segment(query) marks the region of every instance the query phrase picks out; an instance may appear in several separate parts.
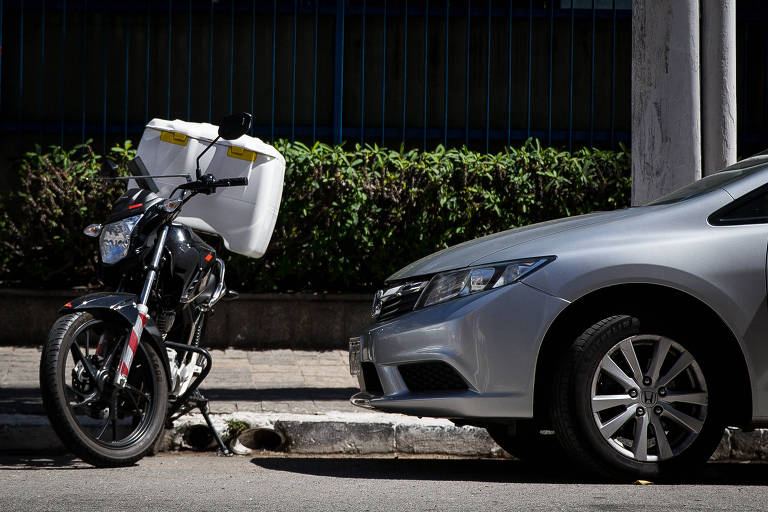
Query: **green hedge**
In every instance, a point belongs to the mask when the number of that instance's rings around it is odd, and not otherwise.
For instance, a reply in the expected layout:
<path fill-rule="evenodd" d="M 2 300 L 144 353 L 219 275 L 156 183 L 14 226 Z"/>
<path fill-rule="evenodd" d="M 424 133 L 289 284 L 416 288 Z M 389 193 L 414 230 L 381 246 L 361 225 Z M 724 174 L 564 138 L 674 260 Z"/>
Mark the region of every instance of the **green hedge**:
<path fill-rule="evenodd" d="M 101 161 L 88 144 L 76 146 L 70 150 L 52 146 L 47 152 L 38 151 L 26 153 L 18 163 L 18 187 L 0 197 L 0 284 L 37 287 L 95 285 L 95 265 L 97 261 L 97 246 L 94 240 L 83 236 L 83 230 L 88 224 L 103 222 L 110 205 L 126 186 L 113 181 L 93 181 L 92 177 L 98 177 Z M 136 154 L 129 140 L 124 145 L 112 148 L 108 156 L 117 162 L 123 173 L 127 174 L 126 162 Z"/>
<path fill-rule="evenodd" d="M 311 147 L 280 141 L 275 145 L 287 160 L 283 199 L 274 235 L 267 253 L 260 261 L 231 255 L 228 268 L 228 285 L 241 291 L 332 291 L 371 290 L 398 268 L 436 250 L 497 231 L 559 217 L 629 206 L 630 160 L 626 151 L 580 150 L 572 154 L 541 146 L 536 140 L 494 155 L 437 147 L 434 152 L 395 151 L 374 146 L 330 146 L 318 143 Z M 82 226 L 103 220 L 108 201 L 115 193 L 115 185 L 83 180 L 95 172 L 97 158 L 87 146 L 76 151 L 81 163 L 75 165 L 72 153 L 53 147 L 46 155 L 28 154 L 20 163 L 22 191 L 12 196 L 24 205 L 20 216 L 6 213 L 1 222 L 3 246 L 1 279 L 28 286 L 81 284 L 89 281 L 96 245 L 79 237 Z M 37 240 L 32 245 L 20 243 L 29 228 Z M 129 145 L 113 150 L 125 161 L 131 150 Z M 45 192 L 45 202 L 35 201 L 31 188 Z M 39 226 L 36 217 L 45 219 Z"/>

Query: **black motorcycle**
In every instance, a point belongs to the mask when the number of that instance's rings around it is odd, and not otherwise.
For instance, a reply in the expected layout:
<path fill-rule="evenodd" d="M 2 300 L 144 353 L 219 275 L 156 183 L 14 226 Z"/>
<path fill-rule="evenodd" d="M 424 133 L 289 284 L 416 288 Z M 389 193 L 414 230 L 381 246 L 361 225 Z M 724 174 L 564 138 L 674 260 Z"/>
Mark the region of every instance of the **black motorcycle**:
<path fill-rule="evenodd" d="M 54 429 L 65 446 L 85 461 L 97 466 L 124 466 L 133 464 L 150 452 L 167 424 L 196 408 L 200 409 L 223 454 L 230 454 L 210 420 L 207 401 L 198 388 L 211 369 L 212 357 L 200 344 L 207 316 L 220 299 L 237 295 L 227 291 L 224 283 L 225 267 L 213 248 L 189 228 L 174 221 L 188 201 L 197 194 L 214 194 L 219 188 L 248 185 L 247 178 L 218 178 L 200 172 L 200 158 L 220 138 L 230 140 L 243 136 L 251 126 L 251 115 L 244 113 L 229 116 L 220 122 L 218 135 L 197 158 L 196 180 L 189 175 L 171 175 L 186 178 L 166 199 L 145 188 L 130 189 L 116 201 L 105 225 L 95 224 L 86 228 L 86 234 L 99 238 L 101 278 L 116 291 L 86 295 L 64 304 L 43 348 L 40 369 L 40 383 L 44 406 Z M 142 186 L 149 175 L 138 169 L 132 171 L 134 181 Z"/>

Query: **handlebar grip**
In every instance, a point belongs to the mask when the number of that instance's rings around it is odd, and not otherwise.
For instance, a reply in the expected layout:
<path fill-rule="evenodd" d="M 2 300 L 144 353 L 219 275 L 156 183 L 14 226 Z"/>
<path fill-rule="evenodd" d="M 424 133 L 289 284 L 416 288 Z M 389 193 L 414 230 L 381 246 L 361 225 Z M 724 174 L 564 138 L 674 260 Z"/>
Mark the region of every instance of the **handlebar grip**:
<path fill-rule="evenodd" d="M 216 186 L 222 186 L 226 187 L 231 186 L 248 186 L 248 177 L 237 177 L 235 178 L 226 178 L 217 180 Z"/>

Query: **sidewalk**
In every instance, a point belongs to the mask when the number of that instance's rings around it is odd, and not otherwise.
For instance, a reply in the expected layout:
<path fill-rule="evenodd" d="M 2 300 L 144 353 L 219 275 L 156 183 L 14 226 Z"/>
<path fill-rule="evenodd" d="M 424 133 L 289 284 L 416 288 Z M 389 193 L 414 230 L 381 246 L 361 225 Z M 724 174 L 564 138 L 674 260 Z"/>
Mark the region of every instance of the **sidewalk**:
<path fill-rule="evenodd" d="M 212 351 L 213 368 L 200 390 L 210 399 L 211 416 L 219 431 L 224 433 L 232 419 L 253 428 L 264 428 L 279 434 L 284 440 L 282 450 L 298 453 L 335 454 L 433 454 L 479 457 L 507 456 L 490 438 L 484 429 L 473 427 L 457 427 L 447 420 L 381 413 L 355 407 L 347 401 L 358 389 L 356 379 L 348 373 L 348 353 L 343 350 L 321 351 L 278 350 L 255 351 L 229 349 Z M 63 450 L 44 413 L 39 392 L 38 371 L 40 352 L 38 348 L 0 346 L 0 450 L 21 452 Z M 728 429 L 714 459 L 768 460 L 768 429 L 746 432 Z M 167 430 L 160 450 L 190 449 L 190 433 L 205 421 L 198 412 L 188 415 L 175 422 L 173 429 Z"/>
<path fill-rule="evenodd" d="M 478 456 L 502 456 L 503 452 L 488 436 L 484 429 L 454 426 L 450 421 L 375 412 L 352 406 L 348 398 L 358 391 L 357 380 L 348 373 L 348 353 L 342 350 L 324 351 L 306 351 L 286 350 L 252 351 L 229 349 L 211 351 L 214 366 L 200 389 L 210 400 L 212 419 L 221 432 L 225 431 L 229 420 L 239 420 L 254 428 L 269 428 L 279 432 L 286 440 L 284 449 L 298 453 L 347 453 L 351 454 L 412 453 Z M 61 446 L 44 413 L 39 393 L 38 370 L 41 350 L 37 348 L 0 346 L 0 450 L 29 451 L 62 450 Z M 174 429 L 166 432 L 163 449 L 188 449 L 187 434 L 192 426 L 204 424 L 200 414 L 190 414 L 177 421 Z"/>

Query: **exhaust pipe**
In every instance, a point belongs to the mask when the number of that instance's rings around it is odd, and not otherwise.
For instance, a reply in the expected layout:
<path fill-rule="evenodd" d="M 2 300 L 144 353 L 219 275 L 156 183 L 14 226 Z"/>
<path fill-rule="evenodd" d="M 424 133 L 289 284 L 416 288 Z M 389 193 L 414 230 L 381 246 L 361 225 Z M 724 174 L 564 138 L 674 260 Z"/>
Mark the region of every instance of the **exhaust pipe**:
<path fill-rule="evenodd" d="M 286 439 L 283 433 L 271 428 L 250 428 L 242 431 L 230 441 L 230 448 L 233 453 L 240 455 L 248 455 L 255 450 L 261 450 L 278 451 L 284 447 Z"/>

